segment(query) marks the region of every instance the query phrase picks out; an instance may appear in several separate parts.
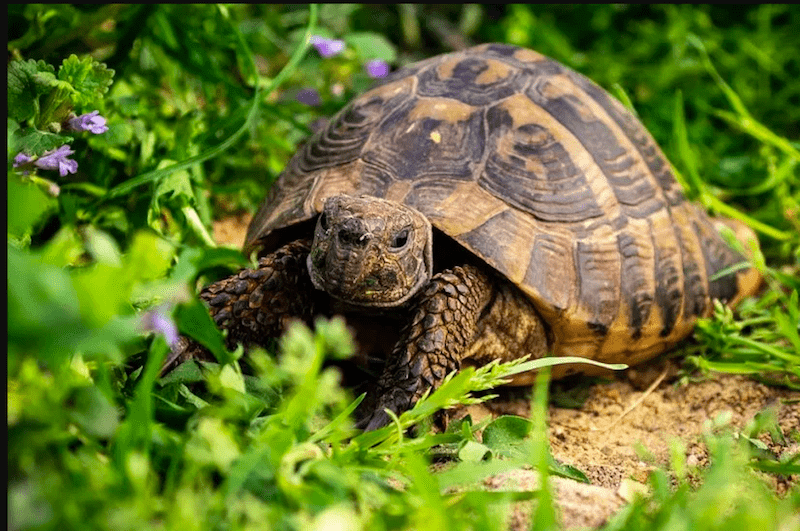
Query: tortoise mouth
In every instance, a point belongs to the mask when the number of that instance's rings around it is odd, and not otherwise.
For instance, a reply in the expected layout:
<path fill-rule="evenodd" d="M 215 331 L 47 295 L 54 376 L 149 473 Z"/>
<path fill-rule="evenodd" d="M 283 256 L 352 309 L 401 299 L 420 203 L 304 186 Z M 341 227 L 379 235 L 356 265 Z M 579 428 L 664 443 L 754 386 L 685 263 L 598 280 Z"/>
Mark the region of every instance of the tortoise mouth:
<path fill-rule="evenodd" d="M 403 305 L 421 290 L 428 280 L 428 276 L 421 271 L 416 274 L 416 282 L 410 286 L 405 285 L 399 281 L 397 274 L 393 268 L 384 267 L 367 274 L 359 274 L 348 270 L 363 268 L 363 262 L 356 260 L 339 262 L 355 267 L 325 267 L 329 261 L 323 258 L 322 267 L 318 267 L 314 255 L 312 250 L 307 259 L 307 266 L 312 283 L 316 289 L 326 292 L 333 298 L 351 305 L 366 307 L 388 308 Z"/>

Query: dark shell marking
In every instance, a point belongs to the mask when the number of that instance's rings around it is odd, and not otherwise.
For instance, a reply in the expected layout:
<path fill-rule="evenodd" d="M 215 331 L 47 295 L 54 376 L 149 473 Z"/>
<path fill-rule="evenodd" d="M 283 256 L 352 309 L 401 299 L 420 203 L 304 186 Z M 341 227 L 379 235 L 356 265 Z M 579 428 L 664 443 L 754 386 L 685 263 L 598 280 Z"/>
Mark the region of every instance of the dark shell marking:
<path fill-rule="evenodd" d="M 649 133 L 627 109 L 589 79 L 535 52 L 506 45 L 490 44 L 422 61 L 392 74 L 383 84 L 354 100 L 298 153 L 278 179 L 250 226 L 247 246 L 256 248 L 270 232 L 311 218 L 319 212 L 326 197 L 338 194 L 364 194 L 402 202 L 424 213 L 434 225 L 497 270 L 527 294 L 554 331 L 556 352 L 605 360 L 638 362 L 660 352 L 689 333 L 697 317 L 710 314 L 712 297 L 728 302 L 740 292 L 735 273 L 709 280 L 718 271 L 742 260 L 726 246 L 706 214 L 685 199 L 667 161 Z"/>

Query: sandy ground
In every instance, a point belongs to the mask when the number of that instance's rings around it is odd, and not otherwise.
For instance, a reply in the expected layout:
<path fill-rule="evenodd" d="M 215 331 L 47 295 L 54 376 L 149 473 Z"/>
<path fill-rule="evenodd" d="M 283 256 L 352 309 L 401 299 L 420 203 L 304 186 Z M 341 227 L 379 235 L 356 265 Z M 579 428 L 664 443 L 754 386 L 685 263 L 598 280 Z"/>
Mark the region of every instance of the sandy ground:
<path fill-rule="evenodd" d="M 760 412 L 770 408 L 774 410 L 784 435 L 800 432 L 800 406 L 798 393 L 762 384 L 743 376 L 718 374 L 683 383 L 677 378 L 678 362 L 662 358 L 621 374 L 612 381 L 591 385 L 588 397 L 579 409 L 549 406 L 549 436 L 552 453 L 557 460 L 580 469 L 592 481 L 590 486 L 555 477 L 554 485 L 565 529 L 598 527 L 643 488 L 650 472 L 657 467 L 669 467 L 671 441 L 678 439 L 685 445 L 688 465 L 703 466 L 708 463 L 708 455 L 702 438 L 714 419 L 727 419 L 726 426 L 735 431 L 745 426 Z M 501 396 L 496 403 L 474 408 L 470 412 L 474 420 L 486 415 L 511 414 L 526 416 L 529 412 L 528 399 Z M 486 484 L 487 488 L 500 490 L 536 488 L 536 474 L 528 470 L 522 470 L 490 479 Z M 511 514 L 510 529 L 528 529 L 530 508 L 520 504 Z M 764 435 L 762 441 L 777 455 L 799 452 L 797 442 L 782 447 Z M 781 495 L 800 478 L 796 477 L 778 479 L 769 477 L 777 494 Z M 642 457 L 636 446 L 644 447 L 651 456 Z"/>
<path fill-rule="evenodd" d="M 551 450 L 556 459 L 579 469 L 591 480 L 591 486 L 560 478 L 553 478 L 564 529 L 599 527 L 632 497 L 632 492 L 643 487 L 651 470 L 669 465 L 669 448 L 672 440 L 681 439 L 687 449 L 687 464 L 702 466 L 707 463 L 707 453 L 702 440 L 709 423 L 721 415 L 729 416 L 729 426 L 734 429 L 742 428 L 758 413 L 768 408 L 774 409 L 784 435 L 800 431 L 800 406 L 797 393 L 764 385 L 742 376 L 715 374 L 706 378 L 682 383 L 677 379 L 678 363 L 664 357 L 616 376 L 614 380 L 592 385 L 582 406 L 576 409 L 551 406 L 549 412 L 549 430 Z M 524 392 L 510 390 L 493 403 L 468 410 L 476 422 L 487 415 L 514 414 L 527 416 L 529 403 Z M 214 237 L 219 243 L 241 248 L 250 217 L 242 214 L 214 224 Z M 536 487 L 536 474 L 529 470 L 520 470 L 488 478 L 485 482 L 486 488 L 500 490 L 530 490 Z M 529 528 L 530 506 L 520 503 L 511 513 L 509 526 L 512 530 Z M 798 451 L 797 447 L 780 447 L 766 437 L 764 441 L 776 455 Z M 776 492 L 781 495 L 788 487 L 788 482 L 797 482 L 799 478 L 793 477 L 782 481 L 774 480 Z M 637 444 L 646 449 L 652 458 L 644 460 L 637 452 Z"/>
<path fill-rule="evenodd" d="M 227 217 L 219 221 L 213 222 L 213 237 L 218 244 L 232 247 L 240 249 L 243 247 L 247 228 L 252 217 L 250 214 L 243 213 L 239 215 Z"/>

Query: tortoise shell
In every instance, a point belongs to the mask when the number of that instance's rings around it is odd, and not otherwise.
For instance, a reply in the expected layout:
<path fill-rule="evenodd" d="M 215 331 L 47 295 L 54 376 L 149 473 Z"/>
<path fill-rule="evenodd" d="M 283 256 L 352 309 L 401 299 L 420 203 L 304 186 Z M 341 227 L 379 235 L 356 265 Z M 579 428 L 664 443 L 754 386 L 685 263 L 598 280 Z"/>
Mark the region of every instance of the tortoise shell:
<path fill-rule="evenodd" d="M 697 317 L 710 315 L 713 298 L 728 302 L 740 292 L 736 274 L 713 275 L 743 259 L 723 242 L 711 219 L 695 205 L 686 200 L 664 155 L 640 122 L 625 107 L 589 79 L 533 51 L 507 45 L 488 44 L 414 63 L 391 75 L 384 83 L 352 101 L 295 155 L 263 201 L 248 230 L 246 248 L 264 246 L 273 232 L 311 219 L 320 212 L 326 198 L 338 194 L 375 196 L 404 203 L 423 213 L 440 230 L 511 281 L 530 298 L 553 331 L 555 354 L 634 363 L 651 357 L 689 334 Z"/>

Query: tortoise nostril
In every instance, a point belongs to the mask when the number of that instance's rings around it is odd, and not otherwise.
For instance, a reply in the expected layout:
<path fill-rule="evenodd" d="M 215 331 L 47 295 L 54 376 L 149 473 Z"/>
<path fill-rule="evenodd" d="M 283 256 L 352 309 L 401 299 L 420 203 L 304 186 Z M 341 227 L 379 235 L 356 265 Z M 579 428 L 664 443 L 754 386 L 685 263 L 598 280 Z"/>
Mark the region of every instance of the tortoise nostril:
<path fill-rule="evenodd" d="M 337 236 L 340 242 L 348 245 L 359 246 L 363 246 L 372 236 L 368 231 L 366 226 L 363 221 L 357 218 L 352 218 L 345 221 L 337 234 Z"/>

